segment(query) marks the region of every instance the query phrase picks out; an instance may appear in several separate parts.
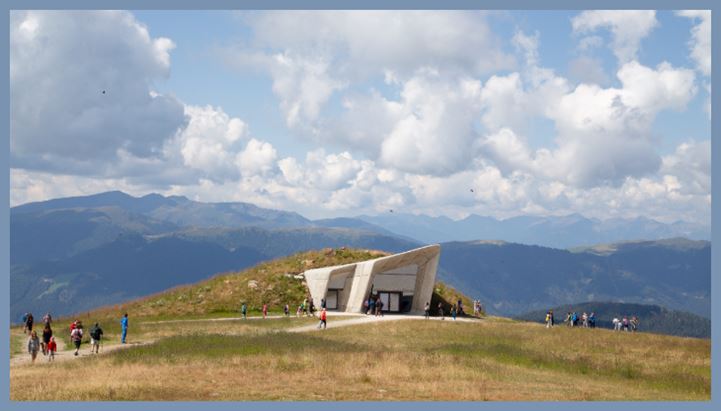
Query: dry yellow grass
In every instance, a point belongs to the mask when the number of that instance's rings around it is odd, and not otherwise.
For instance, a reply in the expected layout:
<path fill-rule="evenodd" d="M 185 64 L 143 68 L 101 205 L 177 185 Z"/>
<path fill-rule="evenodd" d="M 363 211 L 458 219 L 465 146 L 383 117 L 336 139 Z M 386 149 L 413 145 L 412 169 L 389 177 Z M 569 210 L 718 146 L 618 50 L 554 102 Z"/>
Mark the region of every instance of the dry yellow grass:
<path fill-rule="evenodd" d="M 159 341 L 155 346 L 64 364 L 16 367 L 11 369 L 11 399 L 16 400 L 442 400 L 452 401 L 518 400 L 710 400 L 710 341 L 644 334 L 616 333 L 610 331 L 557 328 L 549 331 L 536 324 L 489 320 L 470 323 L 413 320 L 362 325 L 301 334 L 267 333 L 272 327 L 254 327 L 248 324 L 194 323 L 157 331 L 163 335 L 176 333 L 184 335 L 183 340 Z M 66 378 L 76 371 L 82 378 Z"/>

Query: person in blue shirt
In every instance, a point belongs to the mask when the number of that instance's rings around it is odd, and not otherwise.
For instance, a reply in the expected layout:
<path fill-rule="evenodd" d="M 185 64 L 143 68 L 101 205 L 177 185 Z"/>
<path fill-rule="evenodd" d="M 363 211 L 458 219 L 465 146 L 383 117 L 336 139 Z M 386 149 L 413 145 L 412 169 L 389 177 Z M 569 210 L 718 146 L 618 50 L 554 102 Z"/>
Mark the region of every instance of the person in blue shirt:
<path fill-rule="evenodd" d="M 122 333 L 121 334 L 121 343 L 124 344 L 126 343 L 126 338 L 128 326 L 128 315 L 126 312 L 121 320 Z"/>

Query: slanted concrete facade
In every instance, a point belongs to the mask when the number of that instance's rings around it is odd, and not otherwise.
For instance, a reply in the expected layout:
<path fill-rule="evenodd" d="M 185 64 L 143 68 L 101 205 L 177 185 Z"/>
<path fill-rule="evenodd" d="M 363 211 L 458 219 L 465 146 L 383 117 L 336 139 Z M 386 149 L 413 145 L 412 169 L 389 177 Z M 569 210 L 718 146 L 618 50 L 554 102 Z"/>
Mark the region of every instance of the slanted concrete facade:
<path fill-rule="evenodd" d="M 430 302 L 434 286 L 440 254 L 440 245 L 432 245 L 397 254 L 357 263 L 307 270 L 304 275 L 315 306 L 320 307 L 322 298 L 326 300 L 327 309 L 332 310 L 361 313 L 364 309 L 364 303 L 370 295 L 379 296 L 384 302 L 384 311 L 422 313 L 426 302 Z"/>

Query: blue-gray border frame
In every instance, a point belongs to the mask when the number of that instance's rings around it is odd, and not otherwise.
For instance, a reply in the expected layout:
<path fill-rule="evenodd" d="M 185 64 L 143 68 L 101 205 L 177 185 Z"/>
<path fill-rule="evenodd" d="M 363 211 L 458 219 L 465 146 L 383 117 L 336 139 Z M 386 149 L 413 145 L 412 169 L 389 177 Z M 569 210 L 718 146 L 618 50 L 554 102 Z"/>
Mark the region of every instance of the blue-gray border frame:
<path fill-rule="evenodd" d="M 173 0 L 71 0 L 62 2 L 51 0 L 7 0 L 2 3 L 2 22 L 5 29 L 0 32 L 0 78 L 5 78 L 0 87 L 3 96 L 0 100 L 0 123 L 5 131 L 2 135 L 2 148 L 0 153 L 0 274 L 1 301 L 9 302 L 9 80 L 9 11 L 15 9 L 104 9 L 151 10 L 174 9 L 182 10 L 205 9 L 465 9 L 513 10 L 644 9 L 668 10 L 685 9 L 715 9 L 713 2 L 709 0 L 676 1 L 672 0 L 613 0 L 597 1 L 548 0 L 541 2 L 530 0 L 488 0 L 484 1 L 456 0 L 437 1 L 425 0 L 410 1 L 396 0 L 351 0 L 341 1 L 319 0 L 250 0 L 244 1 L 222 0 Z M 342 404 L 310 402 L 281 403 L 277 402 L 218 402 L 208 403 L 186 402 L 102 402 L 89 402 L 72 404 L 73 409 L 121 409 L 134 408 L 168 410 L 207 408 L 218 409 L 257 409 L 261 407 L 290 408 L 297 410 L 365 409 L 392 409 L 397 411 L 410 410 L 452 408 L 456 410 L 487 409 L 515 410 L 522 409 L 606 409 L 613 407 L 653 410 L 684 408 L 698 410 L 719 409 L 717 372 L 719 360 L 718 356 L 719 330 L 718 300 L 720 283 L 717 278 L 721 261 L 721 249 L 713 246 L 721 233 L 721 221 L 713 216 L 718 216 L 719 206 L 712 201 L 712 400 L 705 402 L 566 402 L 547 403 L 525 402 L 484 403 L 466 402 L 450 403 L 416 402 L 373 403 L 347 402 Z M 71 404 L 61 403 L 10 402 L 9 397 L 9 361 L 3 361 L 0 376 L 0 410 L 25 410 L 42 406 L 64 407 Z M 9 358 L 9 303 L 0 303 L 0 336 L 0 358 Z M 716 198 L 721 186 L 715 177 L 721 175 L 720 145 L 712 141 L 712 198 Z M 717 62 L 719 43 L 718 27 L 719 14 L 712 11 L 712 78 L 720 71 Z M 715 115 L 712 119 L 712 140 L 720 120 Z M 717 94 L 712 94 L 712 107 L 718 107 Z"/>

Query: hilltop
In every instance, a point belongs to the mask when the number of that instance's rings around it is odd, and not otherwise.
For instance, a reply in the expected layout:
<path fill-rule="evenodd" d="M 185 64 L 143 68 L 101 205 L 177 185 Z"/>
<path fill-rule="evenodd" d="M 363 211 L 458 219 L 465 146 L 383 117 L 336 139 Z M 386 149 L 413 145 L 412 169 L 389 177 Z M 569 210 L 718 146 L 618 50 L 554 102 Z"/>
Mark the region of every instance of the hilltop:
<path fill-rule="evenodd" d="M 268 304 L 271 311 L 280 312 L 285 304 L 289 304 L 292 312 L 309 294 L 301 272 L 310 269 L 358 262 L 390 255 L 386 252 L 377 250 L 353 249 L 343 247 L 301 252 L 285 257 L 263 262 L 243 271 L 224 273 L 194 284 L 177 287 L 145 297 L 120 304 L 102 307 L 80 315 L 80 317 L 107 318 L 118 318 L 125 312 L 131 312 L 134 317 L 147 318 L 167 318 L 225 316 L 237 316 L 242 302 L 246 303 L 250 312 L 259 313 L 263 304 Z M 472 307 L 472 301 L 460 292 L 445 284 L 437 282 L 432 301 L 436 306 L 439 301 L 445 302 L 448 313 L 448 304 L 461 298 L 466 307 Z"/>

